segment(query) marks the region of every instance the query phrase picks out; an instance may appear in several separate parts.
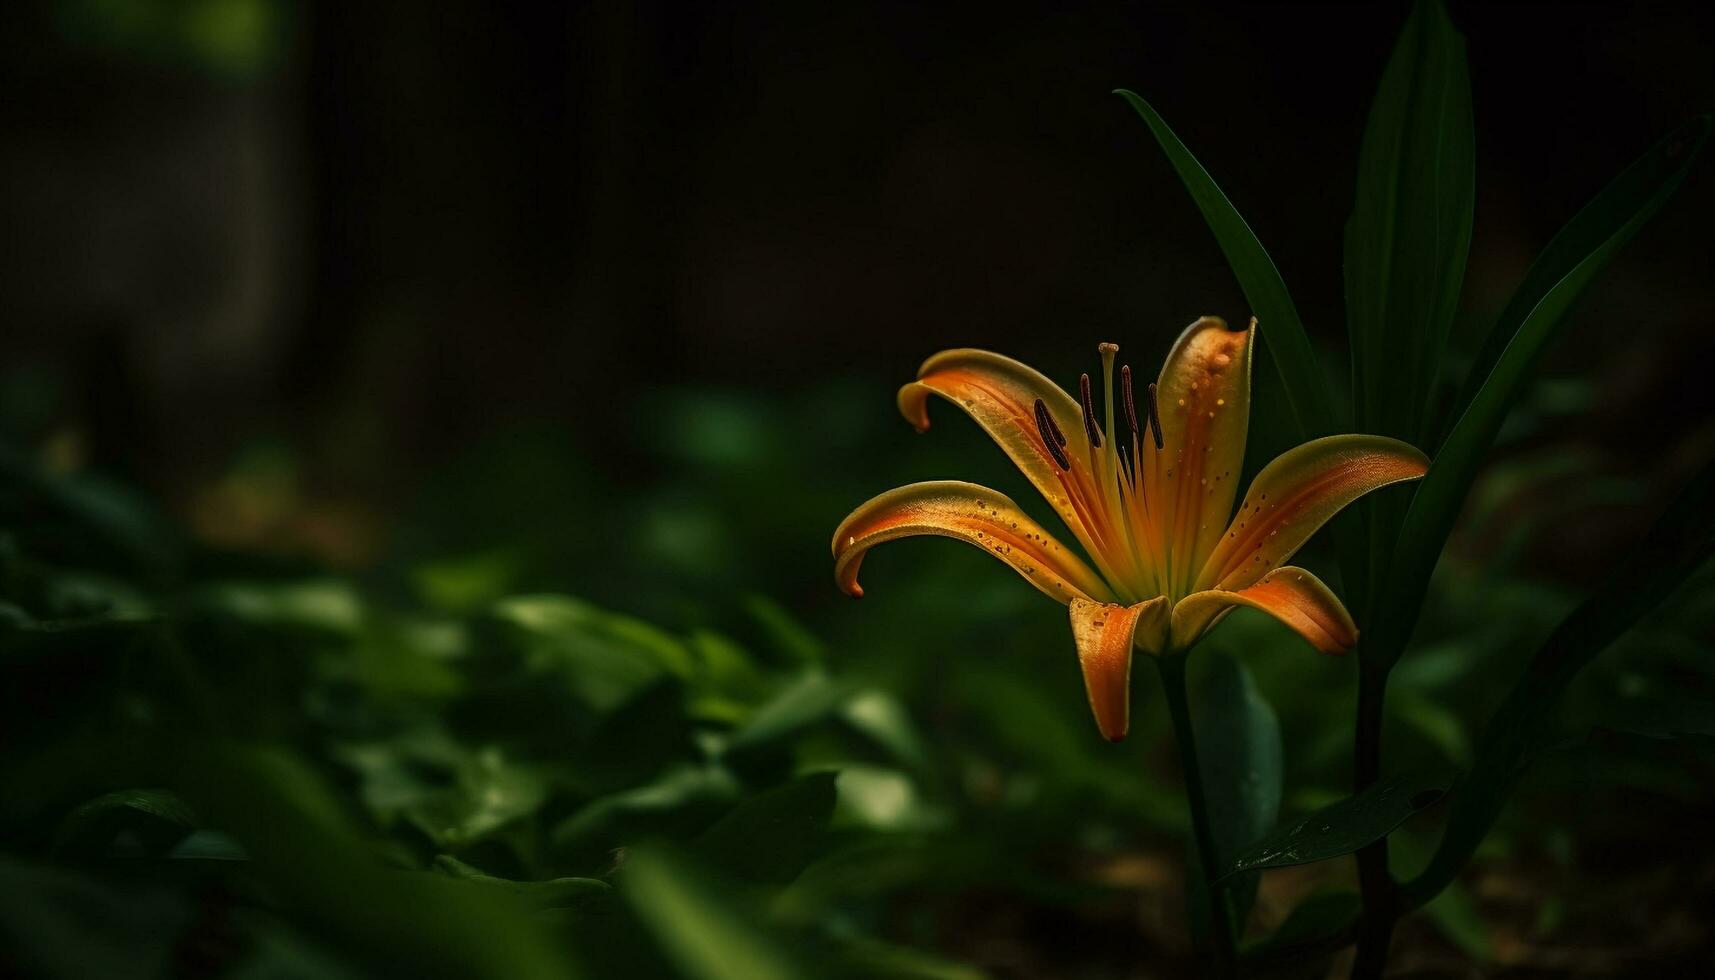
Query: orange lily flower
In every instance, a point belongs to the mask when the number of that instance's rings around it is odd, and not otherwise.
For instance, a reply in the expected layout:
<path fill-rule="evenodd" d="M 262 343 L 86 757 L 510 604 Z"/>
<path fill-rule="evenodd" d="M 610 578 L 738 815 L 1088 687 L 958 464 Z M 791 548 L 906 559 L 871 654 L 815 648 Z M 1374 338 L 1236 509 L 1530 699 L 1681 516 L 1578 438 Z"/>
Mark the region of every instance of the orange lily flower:
<path fill-rule="evenodd" d="M 1094 719 L 1104 736 L 1117 742 L 1128 729 L 1130 668 L 1134 646 L 1154 655 L 1183 653 L 1234 608 L 1244 605 L 1270 613 L 1325 653 L 1343 653 L 1357 641 L 1357 629 L 1340 600 L 1310 571 L 1284 564 L 1310 536 L 1344 506 L 1375 488 L 1423 476 L 1429 461 L 1420 451 L 1398 440 L 1373 435 L 1339 435 L 1312 440 L 1281 455 L 1259 472 L 1235 513 L 1233 507 L 1248 429 L 1251 361 L 1256 325 L 1233 331 L 1220 318 L 1202 317 L 1187 328 L 1171 350 L 1141 416 L 1127 365 L 1121 368 L 1119 390 L 1127 432 L 1115 429 L 1114 344 L 1101 344 L 1105 410 L 1099 423 L 1087 373 L 1076 399 L 1034 369 L 998 354 L 964 348 L 935 354 L 898 394 L 899 409 L 920 432 L 928 429 L 927 397 L 938 394 L 966 411 L 1006 452 L 1070 529 L 1090 563 L 1054 538 L 1006 496 L 976 484 L 954 481 L 921 482 L 886 492 L 859 507 L 840 524 L 832 540 L 836 580 L 850 596 L 862 596 L 856 579 L 863 554 L 881 542 L 914 535 L 941 535 L 976 545 L 1005 562 L 1042 592 L 1067 606 Z"/>

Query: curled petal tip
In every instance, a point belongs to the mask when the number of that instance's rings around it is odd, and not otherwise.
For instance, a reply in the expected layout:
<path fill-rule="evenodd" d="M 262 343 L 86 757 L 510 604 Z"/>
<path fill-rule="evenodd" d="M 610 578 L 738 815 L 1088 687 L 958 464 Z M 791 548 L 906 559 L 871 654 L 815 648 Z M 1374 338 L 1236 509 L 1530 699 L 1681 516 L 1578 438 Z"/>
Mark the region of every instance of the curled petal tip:
<path fill-rule="evenodd" d="M 1116 733 L 1110 733 L 1104 732 L 1104 737 L 1111 743 L 1120 743 L 1126 738 L 1126 731 L 1120 731 Z"/>

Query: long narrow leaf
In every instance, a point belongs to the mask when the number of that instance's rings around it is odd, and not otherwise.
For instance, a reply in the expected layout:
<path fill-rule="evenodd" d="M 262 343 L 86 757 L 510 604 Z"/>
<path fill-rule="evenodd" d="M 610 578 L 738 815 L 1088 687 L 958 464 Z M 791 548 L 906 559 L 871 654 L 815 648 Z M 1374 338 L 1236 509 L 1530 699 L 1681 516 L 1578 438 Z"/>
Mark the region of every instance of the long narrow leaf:
<path fill-rule="evenodd" d="M 1623 560 L 1614 566 L 1591 596 L 1558 625 L 1536 654 L 1485 732 L 1469 776 L 1457 789 L 1447 827 L 1436 853 L 1423 873 L 1406 886 L 1405 895 L 1412 906 L 1425 904 L 1455 879 L 1497 818 L 1526 754 L 1573 677 L 1618 637 L 1657 606 L 1689 575 L 1715 554 L 1715 462 L 1707 465 Z"/>
<path fill-rule="evenodd" d="M 1326 377 L 1285 285 L 1271 258 L 1225 194 L 1149 103 L 1127 89 L 1114 92 L 1124 98 L 1144 120 L 1197 205 L 1233 271 L 1258 321 L 1261 346 L 1268 351 L 1286 392 L 1289 407 L 1301 436 L 1306 439 L 1334 433 L 1335 414 Z"/>
<path fill-rule="evenodd" d="M 1588 256 L 1610 239 L 1629 235 L 1664 205 L 1689 167 L 1711 123 L 1708 116 L 1694 119 L 1667 135 L 1612 180 L 1561 229 L 1539 255 L 1486 336 L 1484 345 L 1475 357 L 1455 406 L 1471 405 L 1515 337 L 1521 324 L 1554 288 Z"/>
<path fill-rule="evenodd" d="M 1433 569 L 1468 491 L 1510 408 L 1525 389 L 1542 352 L 1558 334 L 1566 313 L 1617 252 L 1678 188 L 1710 133 L 1711 117 L 1700 117 L 1656 145 L 1603 191 L 1549 247 L 1525 281 L 1525 289 L 1536 289 L 1565 263 L 1565 271 L 1541 295 L 1514 329 L 1503 321 L 1496 330 L 1509 338 L 1478 391 L 1450 431 L 1413 498 L 1401 531 L 1374 622 L 1365 624 L 1372 646 L 1396 656 L 1414 630 Z M 1513 306 L 1531 301 L 1529 294 Z"/>
<path fill-rule="evenodd" d="M 1352 377 L 1353 416 L 1358 429 L 1420 443 L 1437 396 L 1440 370 L 1463 282 L 1473 221 L 1475 174 L 1471 95 L 1464 41 L 1437 0 L 1420 0 L 1402 29 L 1372 102 L 1360 150 L 1354 206 L 1345 230 L 1344 267 Z M 1368 631 L 1369 603 L 1386 566 L 1411 499 L 1403 488 L 1360 500 L 1338 529 L 1343 582 L 1361 627 Z M 1366 643 L 1359 655 L 1371 655 Z"/>
<path fill-rule="evenodd" d="M 1475 179 L 1471 95 L 1464 41 L 1437 0 L 1420 0 L 1409 17 L 1385 69 L 1369 115 L 1360 152 L 1355 203 L 1345 233 L 1345 280 L 1358 428 L 1415 442 L 1431 400 L 1462 286 L 1471 235 Z"/>

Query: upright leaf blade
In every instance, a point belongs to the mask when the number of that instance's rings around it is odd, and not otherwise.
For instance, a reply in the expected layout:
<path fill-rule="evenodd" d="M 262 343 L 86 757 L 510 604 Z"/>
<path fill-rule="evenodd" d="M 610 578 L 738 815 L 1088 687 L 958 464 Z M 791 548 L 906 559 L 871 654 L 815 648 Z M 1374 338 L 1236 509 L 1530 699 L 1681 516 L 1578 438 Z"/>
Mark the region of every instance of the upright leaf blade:
<path fill-rule="evenodd" d="M 1353 414 L 1358 430 L 1422 443 L 1462 285 L 1471 234 L 1474 200 L 1474 141 L 1469 79 L 1463 42 L 1438 0 L 1420 0 L 1407 20 L 1383 74 L 1368 117 L 1360 152 L 1355 201 L 1345 232 L 1345 285 L 1352 366 Z M 1409 497 L 1396 490 L 1361 500 L 1340 527 L 1340 554 L 1345 587 L 1361 627 L 1368 629 L 1369 604 L 1405 513 Z"/>
<path fill-rule="evenodd" d="M 1127 89 L 1114 92 L 1124 98 L 1144 120 L 1197 205 L 1233 271 L 1259 323 L 1259 335 L 1283 383 L 1291 412 L 1303 439 L 1334 433 L 1335 414 L 1325 375 L 1285 285 L 1271 258 L 1225 194 L 1149 103 Z"/>
<path fill-rule="evenodd" d="M 1659 143 L 1617 178 L 1549 245 L 1521 288 L 1523 298 L 1508 306 L 1513 311 L 1530 302 L 1543 282 L 1554 279 L 1517 324 L 1497 323 L 1496 334 L 1509 338 L 1477 392 L 1449 433 L 1409 506 L 1374 622 L 1366 624 L 1372 645 L 1397 655 L 1415 627 L 1430 576 L 1467 493 L 1508 412 L 1523 391 L 1542 352 L 1557 335 L 1566 313 L 1622 246 L 1664 205 L 1681 183 L 1712 129 L 1711 116 L 1695 119 Z"/>
<path fill-rule="evenodd" d="M 1438 0 L 1420 0 L 1409 18 L 1386 67 L 1368 118 L 1359 159 L 1356 199 L 1345 233 L 1345 270 L 1356 421 L 1360 429 L 1416 442 L 1434 388 L 1463 281 L 1471 234 L 1474 197 L 1474 143 L 1469 76 L 1463 41 Z"/>
<path fill-rule="evenodd" d="M 1473 404 L 1530 315 L 1584 260 L 1616 238 L 1620 246 L 1662 207 L 1678 187 L 1695 158 L 1711 126 L 1711 116 L 1696 117 L 1665 136 L 1605 186 L 1553 238 L 1537 258 L 1488 333 L 1453 404 L 1457 410 Z"/>

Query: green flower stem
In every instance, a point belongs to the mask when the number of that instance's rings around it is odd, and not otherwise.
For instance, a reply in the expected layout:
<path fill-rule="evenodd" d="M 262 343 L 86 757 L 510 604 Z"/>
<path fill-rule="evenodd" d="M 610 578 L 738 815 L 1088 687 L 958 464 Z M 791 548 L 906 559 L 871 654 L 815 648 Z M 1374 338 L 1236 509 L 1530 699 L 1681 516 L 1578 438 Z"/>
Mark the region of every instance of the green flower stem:
<path fill-rule="evenodd" d="M 1156 658 L 1180 756 L 1199 864 L 1208 901 L 1214 960 L 1211 977 L 1226 978 L 1234 975 L 1236 937 L 1225 889 L 1215 885 L 1217 862 L 1206 796 L 1187 697 L 1185 653 L 1167 653 Z"/>
<path fill-rule="evenodd" d="M 1400 913 L 1398 889 L 1389 872 L 1387 837 L 1383 837 L 1356 853 L 1363 908 L 1358 937 L 1358 948 L 1351 975 L 1356 980 L 1369 980 L 1382 977 L 1394 927 Z M 1354 733 L 1354 793 L 1362 792 L 1380 779 L 1382 727 L 1386 687 L 1390 664 L 1372 650 L 1367 658 L 1359 651 L 1358 703 Z"/>

